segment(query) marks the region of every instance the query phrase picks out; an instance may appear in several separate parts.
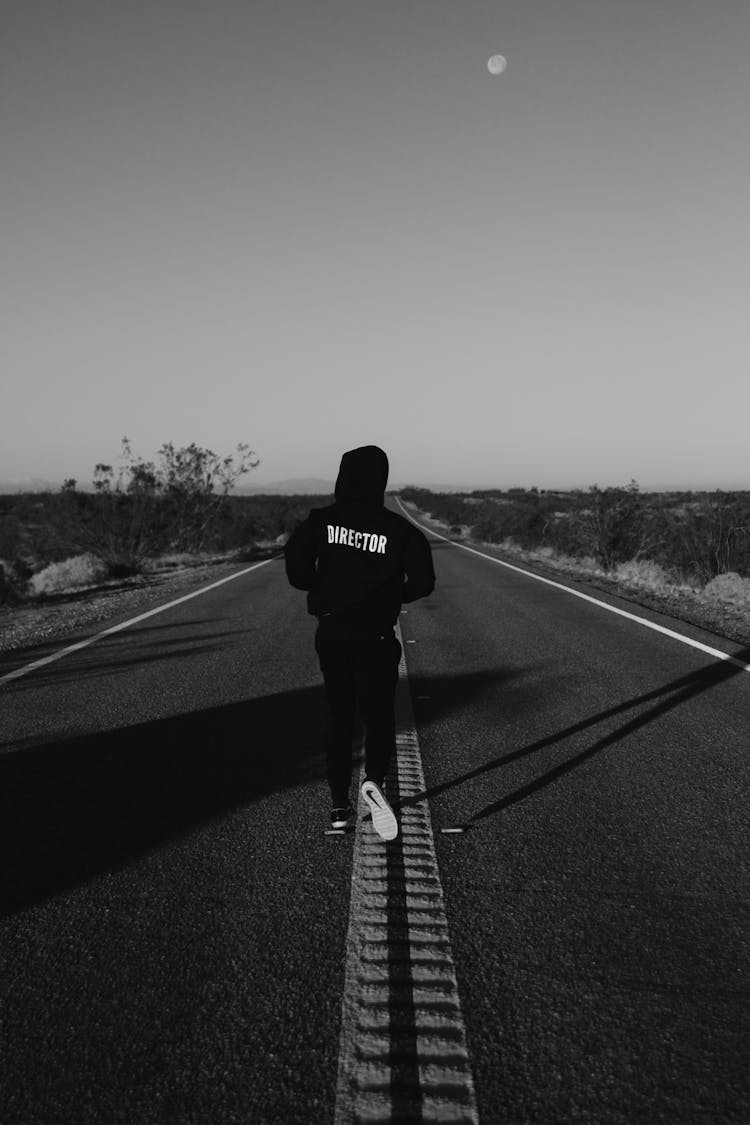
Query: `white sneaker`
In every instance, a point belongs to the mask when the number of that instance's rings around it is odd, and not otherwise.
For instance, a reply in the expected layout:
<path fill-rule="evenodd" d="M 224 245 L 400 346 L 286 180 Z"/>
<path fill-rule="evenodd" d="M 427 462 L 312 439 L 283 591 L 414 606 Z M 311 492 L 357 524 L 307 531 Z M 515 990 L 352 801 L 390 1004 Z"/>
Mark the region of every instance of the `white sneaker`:
<path fill-rule="evenodd" d="M 376 783 L 367 779 L 362 785 L 361 790 L 362 795 L 370 810 L 372 817 L 373 826 L 377 834 L 384 840 L 392 840 L 398 835 L 398 824 L 394 813 L 381 787 Z"/>

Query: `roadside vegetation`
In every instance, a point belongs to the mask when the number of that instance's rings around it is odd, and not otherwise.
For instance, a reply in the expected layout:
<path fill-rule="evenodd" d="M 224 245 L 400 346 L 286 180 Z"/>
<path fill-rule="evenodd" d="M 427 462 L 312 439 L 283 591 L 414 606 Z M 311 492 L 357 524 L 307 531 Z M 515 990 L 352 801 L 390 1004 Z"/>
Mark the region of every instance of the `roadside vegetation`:
<path fill-rule="evenodd" d="M 236 494 L 236 485 L 259 463 L 250 449 L 242 444 L 224 458 L 193 444 L 182 449 L 166 443 L 151 462 L 136 456 L 125 438 L 117 465 L 97 464 L 88 489 L 69 479 L 59 491 L 0 496 L 0 603 L 9 607 L 64 597 L 66 593 L 130 581 L 209 562 L 246 561 L 277 550 L 309 509 L 331 502 L 328 496 Z M 750 491 L 643 493 L 634 481 L 625 486 L 571 491 L 518 489 L 439 493 L 412 487 L 401 490 L 401 499 L 427 516 L 452 537 L 491 545 L 510 558 L 532 560 L 548 569 L 670 601 L 670 611 L 696 601 L 725 610 L 750 629 Z"/>
<path fill-rule="evenodd" d="M 571 491 L 528 489 L 492 490 L 461 493 L 436 493 L 417 488 L 402 489 L 401 498 L 439 523 L 451 536 L 496 546 L 509 556 L 528 558 L 553 569 L 653 594 L 687 597 L 730 607 L 750 617 L 750 491 L 678 492 L 644 493 L 633 480 L 627 486 Z"/>
<path fill-rule="evenodd" d="M 162 446 L 153 462 L 136 456 L 125 437 L 117 465 L 97 464 L 90 487 L 81 490 L 75 480 L 67 480 L 59 491 L 0 495 L 0 604 L 12 606 L 166 570 L 219 560 L 246 560 L 278 547 L 311 507 L 327 502 L 325 497 L 232 494 L 239 480 L 260 463 L 248 447 L 242 443 L 226 458 L 193 444 L 179 449 L 171 443 Z"/>

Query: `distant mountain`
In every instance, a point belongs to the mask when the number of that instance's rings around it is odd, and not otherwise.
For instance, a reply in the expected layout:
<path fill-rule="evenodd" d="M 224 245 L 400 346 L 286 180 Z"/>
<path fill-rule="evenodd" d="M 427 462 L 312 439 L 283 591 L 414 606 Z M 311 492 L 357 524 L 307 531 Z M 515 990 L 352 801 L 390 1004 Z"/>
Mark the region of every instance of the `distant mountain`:
<path fill-rule="evenodd" d="M 0 480 L 0 494 L 5 495 L 31 492 L 58 492 L 62 485 L 62 481 L 54 481 L 42 478 L 26 477 Z"/>
<path fill-rule="evenodd" d="M 477 490 L 493 488 L 499 486 L 470 484 L 468 485 L 460 485 L 430 482 L 424 483 L 405 482 L 407 483 L 390 486 L 394 492 L 408 487 L 422 489 L 435 493 L 466 493 Z"/>
<path fill-rule="evenodd" d="M 282 481 L 265 484 L 239 486 L 234 491 L 234 495 L 273 495 L 277 494 L 294 495 L 332 495 L 334 490 L 334 482 L 316 478 L 293 478 Z"/>

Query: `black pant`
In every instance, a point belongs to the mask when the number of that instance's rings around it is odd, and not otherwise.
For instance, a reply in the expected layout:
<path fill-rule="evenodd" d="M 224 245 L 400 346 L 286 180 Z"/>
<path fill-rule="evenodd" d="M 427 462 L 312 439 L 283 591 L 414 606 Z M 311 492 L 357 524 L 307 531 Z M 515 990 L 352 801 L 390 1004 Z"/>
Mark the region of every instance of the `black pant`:
<path fill-rule="evenodd" d="M 357 704 L 365 729 L 365 767 L 368 778 L 382 785 L 395 745 L 394 703 L 401 649 L 392 626 L 363 626 L 344 621 L 332 614 L 321 617 L 315 638 L 315 646 L 323 675 L 328 708 L 327 775 L 334 807 L 345 806 L 349 797 L 352 772 L 352 738 Z"/>

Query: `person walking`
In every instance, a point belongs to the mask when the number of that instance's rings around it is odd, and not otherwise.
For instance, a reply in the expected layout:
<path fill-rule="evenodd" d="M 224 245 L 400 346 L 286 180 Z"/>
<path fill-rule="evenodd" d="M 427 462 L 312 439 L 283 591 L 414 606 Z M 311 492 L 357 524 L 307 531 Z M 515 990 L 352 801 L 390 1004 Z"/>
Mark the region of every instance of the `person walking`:
<path fill-rule="evenodd" d="M 407 519 L 383 506 L 389 468 L 387 454 L 377 446 L 367 445 L 343 453 L 336 483 L 334 505 L 311 510 L 307 518 L 294 529 L 285 547 L 286 573 L 291 586 L 307 592 L 308 612 L 318 620 L 314 643 L 323 676 L 328 712 L 327 777 L 332 800 L 331 828 L 347 828 L 355 817 L 351 802 L 353 728 L 357 705 L 365 728 L 365 779 L 360 791 L 371 813 L 374 829 L 384 839 L 394 839 L 399 830 L 396 818 L 385 792 L 385 778 L 395 746 L 395 695 L 402 647 L 393 631 L 402 605 L 430 594 L 436 585 L 431 550 L 427 537 Z"/>

